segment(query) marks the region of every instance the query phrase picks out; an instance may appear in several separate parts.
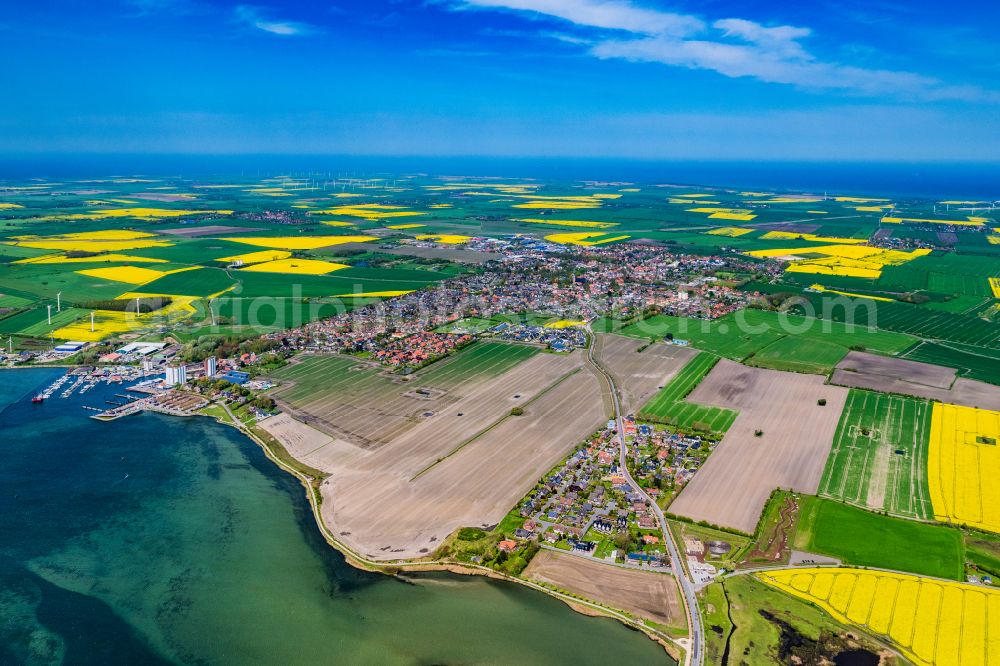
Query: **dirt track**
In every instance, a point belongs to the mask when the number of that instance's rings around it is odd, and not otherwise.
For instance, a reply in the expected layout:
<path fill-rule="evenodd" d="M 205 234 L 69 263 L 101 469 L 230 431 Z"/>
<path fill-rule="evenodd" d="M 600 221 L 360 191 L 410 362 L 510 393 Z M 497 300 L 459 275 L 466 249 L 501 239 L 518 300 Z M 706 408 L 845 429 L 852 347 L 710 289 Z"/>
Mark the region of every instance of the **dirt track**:
<path fill-rule="evenodd" d="M 632 570 L 588 560 L 582 557 L 542 549 L 534 558 L 524 573 L 526 578 L 550 584 L 618 609 L 667 625 L 684 624 L 684 613 L 680 606 L 676 580 L 666 573 Z"/>
<path fill-rule="evenodd" d="M 740 414 L 720 444 L 669 508 L 672 513 L 752 533 L 768 497 L 775 488 L 788 488 L 812 494 L 816 493 L 848 391 L 844 388 L 824 385 L 823 377 L 747 367 L 723 358 L 688 398 L 692 402 L 736 409 Z M 828 401 L 825 406 L 817 405 L 819 398 Z M 757 429 L 764 431 L 760 438 L 753 434 Z"/>

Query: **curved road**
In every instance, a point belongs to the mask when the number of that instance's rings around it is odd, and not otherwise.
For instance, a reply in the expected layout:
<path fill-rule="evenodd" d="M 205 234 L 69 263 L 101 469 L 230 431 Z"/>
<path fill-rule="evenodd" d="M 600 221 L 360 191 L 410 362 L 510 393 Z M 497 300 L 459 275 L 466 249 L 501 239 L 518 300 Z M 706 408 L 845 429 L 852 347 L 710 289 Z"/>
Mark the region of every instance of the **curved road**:
<path fill-rule="evenodd" d="M 684 603 L 690 629 L 690 644 L 685 661 L 686 666 L 701 666 L 703 662 L 703 634 L 698 604 L 693 583 L 688 577 L 683 567 L 680 554 L 664 515 L 658 505 L 635 481 L 628 470 L 626 462 L 627 450 L 624 435 L 624 423 L 618 392 L 613 377 L 594 358 L 593 351 L 596 341 L 596 335 L 588 329 L 592 339 L 588 349 L 588 360 L 605 378 L 610 388 L 616 425 L 621 471 L 635 491 L 645 498 L 651 507 L 661 527 L 670 556 L 672 571 L 680 584 L 684 598 Z"/>

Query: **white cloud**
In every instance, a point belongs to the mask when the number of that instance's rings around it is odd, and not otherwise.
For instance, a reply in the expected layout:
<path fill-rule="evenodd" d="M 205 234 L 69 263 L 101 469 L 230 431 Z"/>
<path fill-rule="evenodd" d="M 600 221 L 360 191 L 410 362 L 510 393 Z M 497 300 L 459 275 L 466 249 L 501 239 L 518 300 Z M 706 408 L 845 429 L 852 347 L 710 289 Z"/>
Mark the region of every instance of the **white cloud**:
<path fill-rule="evenodd" d="M 236 18 L 241 23 L 271 34 L 285 37 L 292 36 L 302 36 L 315 34 L 321 31 L 315 26 L 301 22 L 266 18 L 259 7 L 247 5 L 238 5 L 234 10 Z"/>
<path fill-rule="evenodd" d="M 743 18 L 727 18 L 708 23 L 696 16 L 648 8 L 627 0 L 448 0 L 454 9 L 499 9 L 569 21 L 579 28 L 602 31 L 590 42 L 589 54 L 602 59 L 619 59 L 714 71 L 729 78 L 750 77 L 764 82 L 793 85 L 804 89 L 840 91 L 871 96 L 898 95 L 917 100 L 953 100 L 1000 103 L 1000 93 L 985 91 L 977 87 L 948 85 L 935 78 L 911 72 L 859 67 L 820 59 L 808 51 L 801 42 L 813 33 L 809 28 L 786 25 L 768 26 Z M 608 29 L 628 34 L 607 34 Z"/>
<path fill-rule="evenodd" d="M 644 8 L 623 0 L 458 0 L 453 6 L 465 8 L 501 9 L 527 12 L 562 19 L 575 24 L 596 28 L 627 31 L 642 34 L 667 34 L 680 36 L 695 33 L 705 28 L 703 21 L 693 16 Z"/>

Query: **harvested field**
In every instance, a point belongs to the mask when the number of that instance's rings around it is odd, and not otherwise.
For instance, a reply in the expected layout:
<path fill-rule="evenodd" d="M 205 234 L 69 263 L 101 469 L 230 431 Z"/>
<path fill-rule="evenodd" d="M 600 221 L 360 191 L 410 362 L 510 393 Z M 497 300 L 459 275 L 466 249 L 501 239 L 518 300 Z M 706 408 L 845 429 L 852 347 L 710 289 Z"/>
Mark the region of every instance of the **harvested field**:
<path fill-rule="evenodd" d="M 627 414 L 644 404 L 675 376 L 697 353 L 693 349 L 659 344 L 649 345 L 644 341 L 619 335 L 597 334 L 595 341 L 595 356 L 612 375 L 621 392 L 622 408 Z M 647 346 L 642 352 L 636 351 L 643 346 Z"/>
<path fill-rule="evenodd" d="M 262 228 L 250 227 L 240 227 L 221 225 L 204 225 L 202 226 L 189 226 L 158 230 L 161 233 L 192 238 L 215 235 L 225 233 L 225 234 L 258 231 Z"/>
<path fill-rule="evenodd" d="M 723 358 L 687 399 L 692 402 L 738 410 L 739 414 L 717 448 L 668 509 L 675 514 L 752 533 L 769 496 L 775 488 L 788 488 L 811 494 L 816 492 L 848 393 L 846 389 L 825 385 L 822 377 L 746 367 Z M 821 399 L 828 401 L 824 407 L 816 403 Z M 756 430 L 762 431 L 761 437 L 755 436 Z"/>
<path fill-rule="evenodd" d="M 955 370 L 925 363 L 856 352 L 851 352 L 837 367 L 831 377 L 831 383 L 849 387 L 913 396 L 964 406 L 995 410 L 1000 410 L 1000 386 L 963 378 L 955 378 Z"/>
<path fill-rule="evenodd" d="M 535 355 L 537 350 L 531 347 L 498 343 L 478 343 L 405 379 L 387 373 L 379 366 L 365 363 L 347 356 L 316 356 L 282 369 L 274 375 L 275 379 L 290 383 L 273 394 L 283 409 L 302 421 L 330 435 L 363 447 L 374 447 L 387 443 L 424 420 L 431 419 L 444 409 L 455 407 L 465 398 L 473 400 L 495 400 L 508 410 L 517 404 L 516 396 L 522 389 L 526 395 L 534 384 L 530 373 L 539 372 L 537 379 L 542 385 L 555 379 L 542 369 L 533 365 L 511 376 L 508 381 L 492 385 L 489 381 Z M 542 359 L 541 366 L 551 367 L 556 357 Z M 480 395 L 481 390 L 489 383 L 493 391 Z"/>
<path fill-rule="evenodd" d="M 528 579 L 550 584 L 606 605 L 667 626 L 675 626 L 684 623 L 684 613 L 679 601 L 676 582 L 672 575 L 647 571 L 631 570 L 622 567 L 605 564 L 590 559 L 543 549 L 533 559 L 523 575 Z"/>
<path fill-rule="evenodd" d="M 421 386 L 420 380 L 386 388 L 369 388 L 363 371 L 334 393 L 324 392 L 328 399 L 338 401 L 336 409 L 324 417 L 333 437 L 284 415 L 265 421 L 262 426 L 282 442 L 293 456 L 332 475 L 323 483 L 323 520 L 341 540 L 371 558 L 388 560 L 430 555 L 448 534 L 461 526 L 491 526 L 497 523 L 551 466 L 607 419 L 600 380 L 585 366 L 582 352 L 566 355 L 536 354 L 491 377 L 466 367 L 466 378 L 432 384 L 454 394 L 426 399 L 406 398 L 401 394 Z M 446 401 L 432 416 L 407 423 L 401 401 L 410 401 L 422 411 L 433 411 L 434 401 Z M 441 374 L 460 359 L 463 353 L 454 359 L 430 367 Z M 509 415 L 513 406 L 523 407 L 522 416 Z"/>
<path fill-rule="evenodd" d="M 880 376 L 929 387 L 944 389 L 950 388 L 954 382 L 956 373 L 951 369 L 935 365 L 910 361 L 857 351 L 851 351 L 837 366 L 837 370 L 844 370 L 866 374 Z"/>

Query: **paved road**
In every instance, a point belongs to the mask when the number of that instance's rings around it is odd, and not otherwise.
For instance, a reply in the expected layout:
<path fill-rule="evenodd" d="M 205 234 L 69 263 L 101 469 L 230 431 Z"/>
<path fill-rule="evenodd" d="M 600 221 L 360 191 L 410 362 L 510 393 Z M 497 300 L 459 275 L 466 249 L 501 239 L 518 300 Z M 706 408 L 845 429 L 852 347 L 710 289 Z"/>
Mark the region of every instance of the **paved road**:
<path fill-rule="evenodd" d="M 594 359 L 593 350 L 596 339 L 591 331 L 592 342 L 588 350 L 588 360 L 605 378 L 610 388 L 619 444 L 620 467 L 622 472 L 634 489 L 648 501 L 661 527 L 670 554 L 673 573 L 679 582 L 682 590 L 690 629 L 690 648 L 686 651 L 685 666 L 703 666 L 703 631 L 694 584 L 688 577 L 683 567 L 679 552 L 672 533 L 669 529 L 665 516 L 653 498 L 644 492 L 631 476 L 626 463 L 627 449 L 624 436 L 624 423 L 618 392 L 612 376 Z"/>

